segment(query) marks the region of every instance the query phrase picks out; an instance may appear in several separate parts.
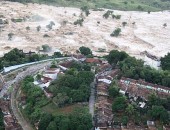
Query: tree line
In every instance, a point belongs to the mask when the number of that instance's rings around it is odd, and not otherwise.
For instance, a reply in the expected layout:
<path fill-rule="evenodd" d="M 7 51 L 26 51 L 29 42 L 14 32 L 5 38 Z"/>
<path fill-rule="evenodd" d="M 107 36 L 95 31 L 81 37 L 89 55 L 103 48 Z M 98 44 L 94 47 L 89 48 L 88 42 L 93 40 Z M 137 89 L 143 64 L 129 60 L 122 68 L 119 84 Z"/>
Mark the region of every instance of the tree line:
<path fill-rule="evenodd" d="M 119 67 L 121 71 L 120 76 L 120 77 L 122 76 L 138 80 L 139 79 L 143 79 L 148 82 L 156 84 L 161 85 L 168 87 L 170 87 L 170 72 L 166 70 L 158 70 L 155 69 L 150 67 L 151 66 L 144 65 L 144 61 L 140 60 L 139 60 L 134 57 L 129 56 L 127 53 L 118 51 L 119 50 L 114 50 L 110 51 L 110 52 L 108 56 L 106 56 L 106 57 L 109 63 L 113 65 L 113 67 Z M 169 67 L 168 65 L 170 60 L 168 56 L 164 56 L 166 57 L 161 60 L 165 62 L 161 62 L 162 66 L 164 69 Z"/>
<path fill-rule="evenodd" d="M 40 121 L 38 127 L 41 130 L 90 130 L 92 127 L 92 120 L 91 116 L 88 111 L 89 110 L 78 108 L 77 107 L 74 111 L 69 114 L 65 115 L 64 114 L 60 114 L 55 116 L 53 116 L 50 114 L 43 114 L 40 119 Z"/>
<path fill-rule="evenodd" d="M 68 55 L 63 55 L 59 52 L 53 52 L 55 53 L 51 56 L 49 56 L 45 54 L 40 54 L 28 52 L 27 54 L 23 52 L 23 51 L 16 48 L 13 49 L 7 53 L 3 55 L 5 56 L 1 57 L 0 58 L 0 70 L 2 70 L 4 66 L 5 67 L 16 65 L 32 62 L 33 62 L 46 59 L 51 58 L 56 58 L 66 56 Z M 46 50 L 47 50 L 49 46 L 45 45 L 42 46 L 44 52 L 46 52 Z"/>

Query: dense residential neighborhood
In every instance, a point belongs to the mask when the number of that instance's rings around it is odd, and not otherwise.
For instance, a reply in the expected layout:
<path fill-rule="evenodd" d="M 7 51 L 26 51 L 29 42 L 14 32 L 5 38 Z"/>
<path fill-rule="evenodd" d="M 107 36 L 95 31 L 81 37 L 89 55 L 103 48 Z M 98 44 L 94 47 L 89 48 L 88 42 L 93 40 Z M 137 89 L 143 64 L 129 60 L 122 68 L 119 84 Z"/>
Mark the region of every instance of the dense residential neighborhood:
<path fill-rule="evenodd" d="M 81 122 L 83 119 L 81 112 L 86 116 L 88 126 L 84 129 L 88 130 L 91 128 L 97 130 L 144 130 L 142 129 L 151 130 L 157 130 L 157 128 L 163 128 L 163 130 L 169 130 L 170 126 L 169 121 L 169 114 L 170 108 L 169 103 L 170 95 L 170 91 L 169 87 L 147 82 L 143 79 L 136 79 L 130 78 L 122 73 L 122 68 L 117 64 L 114 64 L 120 60 L 121 65 L 122 59 L 110 58 L 113 54 L 109 54 L 108 58 L 90 57 L 84 55 L 80 53 L 70 55 L 69 58 L 59 59 L 55 59 L 51 61 L 45 61 L 49 64 L 44 64 L 38 70 L 34 69 L 33 73 L 23 76 L 19 83 L 20 87 L 14 89 L 19 90 L 16 97 L 14 95 L 18 112 L 28 119 L 31 125 L 38 130 L 53 130 L 52 127 L 56 130 L 57 124 L 51 127 L 51 123 L 55 122 L 54 118 L 61 118 L 59 124 L 63 120 L 67 120 L 68 125 L 63 129 L 68 130 L 74 127 L 69 123 L 74 123 L 73 118 L 76 114 L 77 116 L 75 120 L 80 119 L 79 125 L 73 129 L 75 130 L 86 122 Z M 4 126 L 6 130 L 17 130 L 24 129 L 22 124 L 20 126 L 20 120 L 13 112 L 13 107 L 10 102 L 14 102 L 11 98 L 13 91 L 6 93 L 2 97 L 0 106 L 3 116 Z M 160 111 L 159 115 L 154 115 L 154 111 L 158 111 Z M 116 52 L 118 56 L 123 52 Z M 126 62 L 127 56 L 123 54 Z M 49 118 L 48 124 L 45 118 Z M 4 82 L 3 76 L 1 82 Z M 46 122 L 46 126 L 42 125 Z M 114 51 L 110 52 L 114 54 Z M 3 83 L 2 88 L 3 90 Z"/>
<path fill-rule="evenodd" d="M 170 24 L 170 0 L 70 0 L 0 0 L 0 130 L 170 130 Z"/>

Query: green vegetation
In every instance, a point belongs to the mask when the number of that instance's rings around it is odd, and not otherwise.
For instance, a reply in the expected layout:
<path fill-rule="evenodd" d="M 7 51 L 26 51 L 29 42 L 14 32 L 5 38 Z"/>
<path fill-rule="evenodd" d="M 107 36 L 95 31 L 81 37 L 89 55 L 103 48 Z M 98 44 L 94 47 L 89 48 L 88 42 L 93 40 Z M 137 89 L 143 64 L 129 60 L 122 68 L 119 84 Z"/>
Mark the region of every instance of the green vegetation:
<path fill-rule="evenodd" d="M 120 35 L 121 31 L 121 29 L 119 28 L 115 29 L 110 35 L 112 37 L 118 37 Z"/>
<path fill-rule="evenodd" d="M 155 69 L 148 66 L 145 66 L 143 61 L 141 60 L 137 60 L 136 58 L 129 56 L 124 52 L 120 52 L 116 50 L 112 50 L 107 57 L 109 63 L 113 65 L 113 66 L 117 65 L 120 68 L 121 72 L 121 76 L 122 76 L 138 80 L 139 79 L 143 79 L 148 82 L 156 84 L 165 86 L 170 87 L 170 72 L 168 71 L 155 70 Z M 167 63 L 166 61 L 165 64 L 162 61 L 163 65 L 168 64 Z M 167 61 L 168 58 L 164 60 Z"/>
<path fill-rule="evenodd" d="M 29 31 L 30 29 L 29 25 L 28 27 L 27 25 L 26 30 Z"/>
<path fill-rule="evenodd" d="M 128 57 L 128 54 L 125 52 L 120 52 L 117 50 L 113 50 L 111 51 L 110 51 L 109 55 L 107 57 L 108 62 L 113 65 L 114 63 L 115 65 L 120 61 L 122 61 Z"/>
<path fill-rule="evenodd" d="M 48 52 L 51 51 L 51 47 L 49 45 L 45 44 L 46 45 L 42 45 L 43 50 L 44 52 Z"/>
<path fill-rule="evenodd" d="M 109 91 L 109 96 L 110 98 L 114 98 L 119 96 L 119 90 L 120 90 L 117 85 L 112 84 L 109 88 L 108 93 Z"/>
<path fill-rule="evenodd" d="M 21 89 L 23 93 L 27 96 L 26 103 L 26 105 L 24 109 L 23 110 L 24 114 L 30 119 L 30 121 L 32 124 L 39 121 L 39 119 L 43 113 L 42 114 L 41 107 L 42 107 L 49 103 L 49 101 L 43 93 L 42 89 L 40 87 L 36 86 L 32 83 L 34 81 L 33 77 L 29 76 L 28 76 L 22 81 L 21 85 Z"/>
<path fill-rule="evenodd" d="M 88 130 L 92 128 L 92 120 L 91 116 L 88 112 L 88 110 L 79 108 L 76 109 L 71 113 L 67 115 L 63 114 L 58 114 L 60 115 L 53 116 L 49 114 L 44 114 L 41 116 L 39 126 L 38 126 L 40 130 Z"/>
<path fill-rule="evenodd" d="M 121 17 L 121 15 L 117 15 L 113 14 L 113 11 L 109 10 L 107 12 L 103 14 L 103 18 L 108 19 L 110 15 L 113 19 L 115 18 L 116 19 L 120 19 Z"/>
<path fill-rule="evenodd" d="M 152 106 L 152 109 L 148 111 L 148 115 L 151 115 L 149 116 L 153 118 L 151 119 L 157 120 L 157 119 L 164 123 L 168 123 L 169 119 L 169 115 L 167 110 L 162 106 Z"/>
<path fill-rule="evenodd" d="M 81 6 L 81 9 L 84 13 L 85 11 L 86 16 L 88 16 L 90 14 L 89 9 L 87 6 L 83 6 L 82 8 Z"/>
<path fill-rule="evenodd" d="M 45 38 L 50 37 L 48 34 L 44 34 L 43 37 Z"/>
<path fill-rule="evenodd" d="M 161 58 L 161 66 L 163 70 L 170 70 L 170 53 L 168 53 L 168 54 Z"/>
<path fill-rule="evenodd" d="M 117 89 L 118 87 L 116 83 L 117 82 L 112 82 L 112 85 L 110 86 L 114 92 L 112 92 L 111 92 L 109 88 L 109 97 L 113 102 L 112 106 L 113 114 L 115 115 L 114 120 L 114 122 L 120 122 L 125 126 L 126 126 L 128 122 L 134 122 L 135 124 L 141 126 L 139 125 L 145 126 L 148 119 L 149 120 L 158 121 L 162 124 L 169 124 L 170 122 L 170 115 L 168 112 L 170 109 L 170 97 L 166 99 L 162 99 L 157 96 L 154 94 L 149 95 L 148 100 L 149 101 L 145 101 L 139 98 L 138 97 L 136 101 L 132 101 L 132 98 L 129 98 L 126 94 L 126 97 L 120 94 L 118 89 Z M 144 108 L 142 108 L 138 105 L 139 103 L 140 102 L 144 102 L 146 103 Z M 116 95 L 117 96 L 113 96 L 113 93 Z"/>
<path fill-rule="evenodd" d="M 47 56 L 45 55 L 41 55 L 33 53 L 35 54 L 25 55 L 27 54 L 23 53 L 23 51 L 16 48 L 14 48 L 14 49 L 7 53 L 2 57 L 0 59 L 0 69 L 4 69 L 2 68 L 5 67 L 15 65 L 26 63 L 31 62 L 42 60 L 47 58 Z"/>
<path fill-rule="evenodd" d="M 122 22 L 123 27 L 125 27 L 127 24 L 127 22 Z"/>
<path fill-rule="evenodd" d="M 168 112 L 170 109 L 170 97 L 166 99 L 162 99 L 157 96 L 154 94 L 153 94 L 149 96 L 148 105 L 149 105 L 149 109 L 147 113 L 150 118 L 154 120 L 160 120 L 162 123 L 167 124 L 169 123 L 170 119 L 170 114 L 168 114 Z"/>
<path fill-rule="evenodd" d="M 0 110 L 0 130 L 5 130 L 3 120 L 3 114 L 1 108 Z"/>
<path fill-rule="evenodd" d="M 17 22 L 22 22 L 24 20 L 20 18 L 16 19 L 12 18 L 11 21 L 16 23 Z"/>
<path fill-rule="evenodd" d="M 66 71 L 65 75 L 59 76 L 58 79 L 53 81 L 49 87 L 49 89 L 52 93 L 54 96 L 53 98 L 47 99 L 42 89 L 39 87 L 33 84 L 34 79 L 30 76 L 28 76 L 22 81 L 21 86 L 22 93 L 26 96 L 26 103 L 22 109 L 21 109 L 25 116 L 29 119 L 32 124 L 39 122 L 38 127 L 41 130 L 88 130 L 93 127 L 92 126 L 92 118 L 89 112 L 88 108 L 85 107 L 84 108 L 82 104 L 81 107 L 76 106 L 77 101 L 78 102 L 88 102 L 90 94 L 90 84 L 93 80 L 94 78 L 94 74 L 90 71 L 83 71 L 84 67 L 83 66 L 78 64 L 79 63 L 74 63 L 71 69 L 67 71 Z M 38 74 L 36 78 L 39 79 L 42 77 Z M 79 70 L 76 69 L 79 68 Z M 63 112 L 61 111 L 64 110 Z"/>
<path fill-rule="evenodd" d="M 109 10 L 104 14 L 103 13 L 103 18 L 108 19 L 106 18 L 110 18 L 108 17 L 114 12 Z"/>
<path fill-rule="evenodd" d="M 90 48 L 82 46 L 82 47 L 79 48 L 80 53 L 86 56 L 91 55 L 92 55 L 92 52 Z"/>
<path fill-rule="evenodd" d="M 66 104 L 70 104 L 76 102 L 84 102 L 88 101 L 90 94 L 90 83 L 93 81 L 94 75 L 92 72 L 88 71 L 79 71 L 79 72 L 75 69 L 71 69 L 67 71 L 65 75 L 58 77 L 59 78 L 50 84 L 49 88 L 53 93 L 55 97 L 54 96 L 53 100 L 57 106 L 62 107 L 66 105 Z"/>
<path fill-rule="evenodd" d="M 73 62 L 71 66 L 71 69 L 66 72 L 67 73 L 73 75 L 73 74 L 75 70 L 82 71 L 91 71 L 91 65 L 83 63 L 84 64 L 82 64 L 78 62 Z"/>
<path fill-rule="evenodd" d="M 152 11 L 165 10 L 169 10 L 170 6 L 170 1 L 168 0 L 141 0 L 134 0 L 130 1 L 126 0 L 90 0 L 92 1 L 86 0 L 77 1 L 75 0 L 8 0 L 11 1 L 16 1 L 26 3 L 26 2 L 41 3 L 53 5 L 59 6 L 70 7 L 77 7 L 79 8 L 83 6 L 87 6 L 88 8 L 92 8 L 96 9 L 101 8 L 115 9 L 122 10 L 130 10 L 147 11 Z"/>
<path fill-rule="evenodd" d="M 53 57 L 57 58 L 62 57 L 64 56 L 60 53 L 62 52 L 54 52 Z"/>
<path fill-rule="evenodd" d="M 82 17 L 81 19 L 77 19 L 74 23 L 74 25 L 78 25 L 83 26 L 83 23 L 84 19 Z"/>
<path fill-rule="evenodd" d="M 8 40 L 10 40 L 11 41 L 13 36 L 15 35 L 13 33 L 9 33 L 8 36 Z"/>
<path fill-rule="evenodd" d="M 115 19 L 113 18 L 117 19 L 120 19 L 121 17 L 121 15 L 116 15 L 112 14 L 112 18 Z"/>
<path fill-rule="evenodd" d="M 121 97 L 116 97 L 112 106 L 112 111 L 115 112 L 120 111 L 124 111 L 125 110 L 127 105 L 126 98 L 127 97 L 119 96 Z"/>
<path fill-rule="evenodd" d="M 49 21 L 51 22 L 47 25 L 46 24 L 46 28 L 48 28 L 49 32 L 53 27 L 54 25 L 55 27 L 55 23 L 53 21 Z"/>

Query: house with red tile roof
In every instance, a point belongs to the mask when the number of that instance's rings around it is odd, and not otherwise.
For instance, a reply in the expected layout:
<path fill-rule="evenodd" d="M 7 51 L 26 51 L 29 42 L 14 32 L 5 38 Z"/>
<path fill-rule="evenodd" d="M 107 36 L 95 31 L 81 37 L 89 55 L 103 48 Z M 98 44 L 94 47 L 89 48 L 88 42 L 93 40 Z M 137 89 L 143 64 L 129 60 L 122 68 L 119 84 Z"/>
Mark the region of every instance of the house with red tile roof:
<path fill-rule="evenodd" d="M 96 64 L 101 64 L 102 62 L 100 59 L 96 58 L 86 58 L 85 63 Z"/>

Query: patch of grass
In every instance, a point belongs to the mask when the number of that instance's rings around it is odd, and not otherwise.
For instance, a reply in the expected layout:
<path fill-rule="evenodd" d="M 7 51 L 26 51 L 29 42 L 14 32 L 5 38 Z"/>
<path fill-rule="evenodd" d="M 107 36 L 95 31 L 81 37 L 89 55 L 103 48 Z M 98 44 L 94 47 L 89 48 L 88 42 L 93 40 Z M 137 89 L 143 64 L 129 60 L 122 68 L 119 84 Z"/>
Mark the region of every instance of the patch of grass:
<path fill-rule="evenodd" d="M 42 110 L 48 113 L 52 113 L 53 115 L 62 114 L 60 113 L 66 114 L 70 113 L 75 109 L 73 108 L 81 107 L 85 107 L 82 105 L 78 104 L 74 104 L 63 107 L 60 108 L 55 105 L 56 104 L 51 103 L 47 105 L 43 107 L 42 106 Z"/>
<path fill-rule="evenodd" d="M 90 8 L 106 8 L 110 9 L 127 10 L 146 11 L 154 11 L 165 10 L 169 10 L 170 8 L 170 2 L 168 1 L 164 1 L 164 2 L 160 0 L 130 0 L 132 1 L 126 0 L 47 0 L 32 0 L 32 2 L 48 4 L 56 5 L 56 6 L 73 7 L 77 7 L 79 8 L 83 6 L 88 6 Z M 140 8 L 138 9 L 139 4 L 142 8 L 142 10 Z M 19 1 L 21 0 L 17 0 Z"/>

